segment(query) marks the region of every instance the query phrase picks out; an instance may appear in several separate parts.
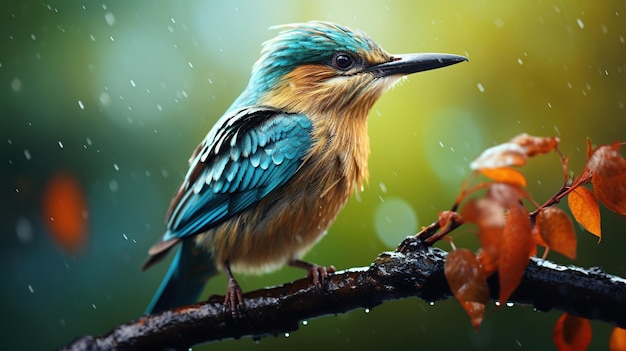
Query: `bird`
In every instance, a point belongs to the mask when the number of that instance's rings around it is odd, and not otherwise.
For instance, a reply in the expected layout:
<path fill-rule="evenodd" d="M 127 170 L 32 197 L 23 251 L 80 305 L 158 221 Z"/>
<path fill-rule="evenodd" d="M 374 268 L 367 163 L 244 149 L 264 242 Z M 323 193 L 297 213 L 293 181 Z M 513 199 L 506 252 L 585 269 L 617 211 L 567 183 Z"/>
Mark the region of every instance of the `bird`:
<path fill-rule="evenodd" d="M 166 216 L 166 232 L 149 250 L 142 271 L 157 263 L 176 247 L 176 253 L 165 276 L 145 312 L 149 314 L 196 303 L 208 279 L 224 271 L 228 280 L 223 306 L 236 317 L 245 307 L 242 290 L 233 273 L 265 273 L 286 265 L 305 269 L 313 284 L 320 289 L 335 270 L 333 266 L 325 267 L 302 260 L 303 255 L 321 239 L 354 192 L 363 188 L 368 179 L 368 159 L 370 148 L 367 126 L 368 115 L 373 105 L 382 94 L 408 74 L 439 68 L 466 61 L 467 57 L 451 54 L 430 53 L 391 55 L 364 33 L 339 24 L 320 21 L 275 26 L 279 31 L 276 37 L 263 43 L 260 58 L 254 63 L 249 81 L 245 89 L 213 126 L 189 158 L 189 170 L 170 203 Z"/>

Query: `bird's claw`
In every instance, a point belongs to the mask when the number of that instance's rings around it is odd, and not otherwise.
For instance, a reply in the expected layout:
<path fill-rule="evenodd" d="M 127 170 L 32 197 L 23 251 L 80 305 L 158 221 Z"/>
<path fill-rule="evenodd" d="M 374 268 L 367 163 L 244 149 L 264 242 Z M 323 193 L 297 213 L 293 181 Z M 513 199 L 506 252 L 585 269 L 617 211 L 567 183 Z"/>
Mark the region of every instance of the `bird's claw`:
<path fill-rule="evenodd" d="M 242 311 L 245 307 L 244 303 L 242 290 L 237 281 L 233 278 L 229 278 L 227 290 L 224 299 L 223 305 L 225 311 L 230 310 L 233 318 L 236 318 L 240 316 Z"/>
<path fill-rule="evenodd" d="M 328 267 L 315 265 L 311 265 L 311 267 L 307 269 L 309 275 L 312 279 L 314 285 L 318 288 L 320 288 L 326 285 L 326 280 L 329 274 L 336 272 L 335 266 L 331 265 Z"/>

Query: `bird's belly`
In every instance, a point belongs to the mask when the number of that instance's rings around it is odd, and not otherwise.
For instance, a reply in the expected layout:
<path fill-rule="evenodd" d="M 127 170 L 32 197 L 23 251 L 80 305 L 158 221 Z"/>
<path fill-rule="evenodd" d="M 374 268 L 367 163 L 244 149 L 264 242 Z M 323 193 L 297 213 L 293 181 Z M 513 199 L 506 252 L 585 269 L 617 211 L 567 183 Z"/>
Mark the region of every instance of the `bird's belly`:
<path fill-rule="evenodd" d="M 301 197 L 281 195 L 275 198 L 269 197 L 253 207 L 208 232 L 198 236 L 197 243 L 213 253 L 215 264 L 219 269 L 223 269 L 225 262 L 229 262 L 231 269 L 236 272 L 253 273 L 261 273 L 276 270 L 292 259 L 299 259 L 317 242 L 321 239 L 328 228 L 347 201 L 350 195 L 350 190 L 341 188 L 324 194 L 324 196 Z"/>

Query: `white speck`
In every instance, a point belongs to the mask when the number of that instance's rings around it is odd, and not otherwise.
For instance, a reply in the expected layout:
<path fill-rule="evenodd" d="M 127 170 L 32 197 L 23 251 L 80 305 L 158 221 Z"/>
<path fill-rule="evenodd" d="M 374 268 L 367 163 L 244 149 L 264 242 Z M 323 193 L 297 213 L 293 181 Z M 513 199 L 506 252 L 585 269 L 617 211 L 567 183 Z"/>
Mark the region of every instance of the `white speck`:
<path fill-rule="evenodd" d="M 523 65 L 523 60 L 520 58 L 518 58 L 517 61 L 519 65 Z"/>
<path fill-rule="evenodd" d="M 106 92 L 103 91 L 99 96 L 99 100 L 102 105 L 109 105 L 111 101 L 111 99 L 110 95 Z"/>
<path fill-rule="evenodd" d="M 188 64 L 190 68 L 193 68 L 193 65 L 189 60 Z"/>
<path fill-rule="evenodd" d="M 119 189 L 119 185 L 116 180 L 111 180 L 109 183 L 109 188 L 111 191 L 112 192 L 117 192 Z"/>
<path fill-rule="evenodd" d="M 18 92 L 20 91 L 22 87 L 22 83 L 20 79 L 18 78 L 14 78 L 11 82 L 11 88 L 14 92 Z"/>
<path fill-rule="evenodd" d="M 31 36 L 32 40 L 36 40 L 36 37 L 34 33 L 32 33 Z"/>
<path fill-rule="evenodd" d="M 130 83 L 132 87 L 136 87 L 136 85 L 134 81 L 134 79 L 133 81 L 131 78 Z"/>
<path fill-rule="evenodd" d="M 551 102 L 548 102 L 547 104 L 549 108 L 552 108 L 552 106 Z"/>
<path fill-rule="evenodd" d="M 96 309 L 96 305 L 94 304 L 91 305 L 93 309 Z"/>
<path fill-rule="evenodd" d="M 303 320 L 302 323 L 303 327 L 304 326 L 308 325 L 308 321 L 307 320 Z"/>
<path fill-rule="evenodd" d="M 161 105 L 159 104 L 156 105 L 157 110 L 162 111 L 163 109 Z"/>
<path fill-rule="evenodd" d="M 34 293 L 34 288 L 33 290 L 32 284 L 31 286 L 29 283 L 28 288 L 30 292 L 30 293 Z"/>
<path fill-rule="evenodd" d="M 380 188 L 383 193 L 386 193 L 387 192 L 387 188 L 385 184 L 386 183 L 380 182 L 379 185 Z"/>
<path fill-rule="evenodd" d="M 109 38 L 113 43 L 115 40 L 113 36 L 109 36 Z"/>
<path fill-rule="evenodd" d="M 213 84 L 213 82 L 210 78 L 206 79 L 208 80 L 209 84 Z"/>
<path fill-rule="evenodd" d="M 89 36 L 92 41 L 95 42 L 96 40 L 93 34 L 90 34 Z"/>
<path fill-rule="evenodd" d="M 92 141 L 88 136 L 86 139 L 87 144 L 90 146 L 92 145 Z"/>
<path fill-rule="evenodd" d="M 512 302 L 507 302 L 506 305 L 508 307 L 513 307 L 514 305 L 514 303 Z"/>
<path fill-rule="evenodd" d="M 186 91 L 184 89 L 181 93 L 183 97 L 188 98 L 188 95 Z"/>
<path fill-rule="evenodd" d="M 477 82 L 477 87 L 480 92 L 483 93 L 485 90 L 483 85 L 481 85 L 483 84 L 479 82 L 478 84 Z"/>
<path fill-rule="evenodd" d="M 579 18 L 577 19 L 576 19 L 578 26 L 582 29 L 584 29 L 584 25 L 583 21 Z"/>
<path fill-rule="evenodd" d="M 106 4 L 102 4 L 102 8 L 103 10 L 107 10 L 107 8 Z"/>
<path fill-rule="evenodd" d="M 119 167 L 115 162 L 113 166 L 116 171 L 119 171 Z"/>
<path fill-rule="evenodd" d="M 58 144 L 61 149 L 63 149 L 63 147 L 64 147 L 62 142 L 60 141 L 58 141 Z"/>
<path fill-rule="evenodd" d="M 31 160 L 31 154 L 29 150 L 27 149 L 25 149 L 24 152 L 25 157 L 27 160 Z"/>
<path fill-rule="evenodd" d="M 170 18 L 171 21 L 174 25 L 176 22 L 174 18 Z"/>
<path fill-rule="evenodd" d="M 291 337 L 290 336 L 290 333 L 289 332 L 285 332 L 284 336 L 287 338 Z"/>
<path fill-rule="evenodd" d="M 431 306 L 434 306 L 436 304 L 434 303 L 436 302 L 433 301 L 429 302 L 430 307 Z"/>
<path fill-rule="evenodd" d="M 439 141 L 439 146 L 443 148 L 444 147 L 444 143 L 441 141 Z"/>
<path fill-rule="evenodd" d="M 495 301 L 495 305 L 499 307 L 501 304 L 499 301 Z"/>
<path fill-rule="evenodd" d="M 78 105 L 81 110 L 84 110 L 84 105 L 82 101 L 80 100 L 78 100 Z"/>
<path fill-rule="evenodd" d="M 124 233 L 122 233 L 123 238 L 126 240 L 128 240 L 128 238 L 126 234 Z"/>
<path fill-rule="evenodd" d="M 31 222 L 25 218 L 22 217 L 17 220 L 16 225 L 16 231 L 18 240 L 22 243 L 27 244 L 32 242 L 33 238 L 33 228 Z M 15 190 L 19 193 L 18 189 Z"/>
<path fill-rule="evenodd" d="M 370 310 L 369 308 L 365 308 L 364 312 L 367 314 L 369 314 Z"/>
<path fill-rule="evenodd" d="M 115 17 L 111 12 L 107 12 L 104 16 L 105 20 L 109 26 L 113 26 L 116 22 L 116 18 Z"/>

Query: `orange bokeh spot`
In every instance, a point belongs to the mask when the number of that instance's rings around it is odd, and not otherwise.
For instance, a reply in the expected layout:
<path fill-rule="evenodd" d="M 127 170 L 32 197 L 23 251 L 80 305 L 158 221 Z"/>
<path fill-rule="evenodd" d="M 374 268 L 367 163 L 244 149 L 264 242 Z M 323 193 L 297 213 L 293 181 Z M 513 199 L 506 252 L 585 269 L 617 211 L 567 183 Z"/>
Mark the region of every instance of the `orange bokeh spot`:
<path fill-rule="evenodd" d="M 87 221 L 88 215 L 86 201 L 81 186 L 75 177 L 68 173 L 58 173 L 49 180 L 45 187 L 42 200 L 43 206 L 44 222 L 48 229 L 55 243 L 62 249 L 72 253 L 76 253 L 82 250 L 86 241 L 87 231 Z"/>

